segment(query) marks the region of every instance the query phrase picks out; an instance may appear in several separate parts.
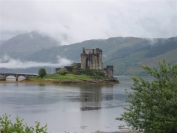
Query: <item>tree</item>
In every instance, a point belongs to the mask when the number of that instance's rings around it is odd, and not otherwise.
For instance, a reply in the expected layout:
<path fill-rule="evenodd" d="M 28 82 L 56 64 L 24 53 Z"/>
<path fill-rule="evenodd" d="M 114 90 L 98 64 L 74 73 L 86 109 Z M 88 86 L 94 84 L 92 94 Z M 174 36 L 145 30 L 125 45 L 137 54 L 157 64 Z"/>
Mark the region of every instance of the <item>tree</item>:
<path fill-rule="evenodd" d="M 58 74 L 63 75 L 67 74 L 68 72 L 69 71 L 65 68 L 63 68 L 58 71 L 57 72 Z"/>
<path fill-rule="evenodd" d="M 128 126 L 130 126 L 135 130 L 140 131 L 144 130 L 145 133 L 177 133 L 177 64 L 170 65 L 169 63 L 167 66 L 164 60 L 163 63 L 159 63 L 159 68 L 151 68 L 147 66 L 142 66 L 142 68 L 146 70 L 149 75 L 153 77 L 153 80 L 150 82 L 146 80 L 141 77 L 134 77 L 132 78 L 134 82 L 133 86 L 131 88 L 133 91 L 133 93 L 128 93 L 128 98 L 127 102 L 129 103 L 129 107 L 125 107 L 125 111 L 121 116 L 121 118 L 116 118 L 119 120 L 124 120 Z"/>
<path fill-rule="evenodd" d="M 38 75 L 42 78 L 47 74 L 45 69 L 44 68 L 40 68 L 38 72 Z"/>
<path fill-rule="evenodd" d="M 0 133 L 47 133 L 47 125 L 43 126 L 45 127 L 40 127 L 40 122 L 34 122 L 36 123 L 35 127 L 28 127 L 28 126 L 23 124 L 23 119 L 19 119 L 21 118 L 17 116 L 16 118 L 16 122 L 14 123 L 11 122 L 11 120 L 9 120 L 10 115 L 5 114 L 5 116 L 4 114 L 1 118 L 0 116 Z"/>

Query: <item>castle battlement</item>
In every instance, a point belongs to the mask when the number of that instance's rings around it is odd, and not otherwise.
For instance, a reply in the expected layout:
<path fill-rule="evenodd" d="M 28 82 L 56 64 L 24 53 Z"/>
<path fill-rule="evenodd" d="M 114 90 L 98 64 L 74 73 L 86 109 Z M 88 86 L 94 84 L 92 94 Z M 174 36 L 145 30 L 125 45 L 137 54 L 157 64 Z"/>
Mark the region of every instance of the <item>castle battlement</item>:
<path fill-rule="evenodd" d="M 81 54 L 81 68 L 85 70 L 88 69 L 98 69 L 103 70 L 102 55 L 102 50 L 98 48 L 94 49 L 87 49 L 83 48 L 83 50 Z"/>
<path fill-rule="evenodd" d="M 75 62 L 73 63 L 69 66 L 65 66 L 66 69 L 70 72 L 74 71 L 73 70 L 73 66 L 74 68 L 75 66 L 81 68 L 85 70 L 90 69 L 92 69 L 103 70 L 106 76 L 113 77 L 113 66 L 108 66 L 105 68 L 103 68 L 102 55 L 102 50 L 98 48 L 94 49 L 85 49 L 84 46 L 81 54 L 81 63 L 75 63 Z M 56 74 L 57 72 L 57 71 L 61 69 L 62 68 L 56 68 Z"/>
<path fill-rule="evenodd" d="M 102 50 L 98 48 L 94 49 L 85 49 L 84 46 L 81 54 L 81 68 L 85 70 L 88 69 L 95 69 L 104 70 L 106 76 L 113 77 L 113 66 L 108 66 L 105 68 L 103 68 L 102 55 Z"/>

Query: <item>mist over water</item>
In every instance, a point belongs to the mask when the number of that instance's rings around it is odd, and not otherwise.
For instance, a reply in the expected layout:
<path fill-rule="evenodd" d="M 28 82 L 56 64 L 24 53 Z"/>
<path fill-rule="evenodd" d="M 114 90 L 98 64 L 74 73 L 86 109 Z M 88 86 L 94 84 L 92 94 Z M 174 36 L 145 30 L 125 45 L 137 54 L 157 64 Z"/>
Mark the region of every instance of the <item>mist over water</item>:
<path fill-rule="evenodd" d="M 7 55 L 6 55 L 1 58 L 0 59 L 0 68 L 13 69 L 23 69 L 35 67 L 59 67 L 69 65 L 73 62 L 72 61 L 65 58 L 63 58 L 59 56 L 57 56 L 58 60 L 57 63 L 52 63 L 48 62 L 48 63 L 41 62 L 27 61 L 23 61 L 19 59 L 14 59 L 10 57 Z"/>

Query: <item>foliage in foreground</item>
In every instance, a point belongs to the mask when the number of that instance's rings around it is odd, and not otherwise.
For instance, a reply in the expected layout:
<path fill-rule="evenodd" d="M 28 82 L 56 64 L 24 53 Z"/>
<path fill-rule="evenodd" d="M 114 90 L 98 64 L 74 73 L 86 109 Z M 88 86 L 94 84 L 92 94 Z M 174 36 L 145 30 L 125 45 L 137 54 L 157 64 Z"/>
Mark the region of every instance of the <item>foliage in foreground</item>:
<path fill-rule="evenodd" d="M 131 93 L 128 93 L 129 100 L 127 101 L 130 105 L 127 107 L 125 107 L 125 112 L 121 115 L 122 117 L 116 119 L 120 120 L 124 120 L 127 124 L 127 125 L 132 127 L 135 130 L 139 131 L 143 131 L 146 133 L 177 133 L 177 64 L 171 65 L 170 64 L 166 65 L 165 60 L 163 63 L 159 63 L 159 69 L 155 68 L 151 68 L 147 66 L 142 66 L 142 68 L 146 70 L 148 74 L 152 76 L 153 78 L 152 82 L 149 82 L 141 77 L 134 77 L 132 78 L 134 82 L 133 86 L 130 88 L 135 92 Z"/>
<path fill-rule="evenodd" d="M 11 120 L 9 120 L 10 115 L 5 114 L 5 115 L 2 116 L 2 118 L 0 118 L 0 132 L 3 133 L 47 133 L 47 125 L 43 126 L 45 127 L 40 127 L 40 122 L 34 122 L 36 123 L 35 127 L 28 127 L 28 126 L 23 124 L 23 119 L 20 119 L 17 115 L 16 119 L 16 123 L 12 123 Z"/>
<path fill-rule="evenodd" d="M 47 74 L 45 69 L 44 68 L 40 68 L 38 72 L 38 75 L 42 78 Z"/>

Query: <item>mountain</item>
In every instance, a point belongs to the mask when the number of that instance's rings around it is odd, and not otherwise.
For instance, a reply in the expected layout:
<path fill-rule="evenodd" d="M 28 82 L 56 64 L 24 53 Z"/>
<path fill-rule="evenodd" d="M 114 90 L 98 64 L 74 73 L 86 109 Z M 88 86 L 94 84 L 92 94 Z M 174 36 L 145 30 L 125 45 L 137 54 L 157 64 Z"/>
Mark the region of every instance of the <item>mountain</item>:
<path fill-rule="evenodd" d="M 142 48 L 143 49 L 136 50 L 133 52 L 121 58 L 118 58 L 121 56 L 118 56 L 114 58 L 110 58 L 109 60 L 105 61 L 105 64 L 112 64 L 117 67 L 114 69 L 116 73 L 121 75 L 124 74 L 132 74 L 130 75 L 139 74 L 144 74 L 144 72 L 140 67 L 140 65 L 147 65 L 153 67 L 153 66 L 157 66 L 159 61 L 166 60 L 166 62 L 173 63 L 177 63 L 177 37 L 171 37 L 173 38 L 165 39 L 158 39 L 158 41 L 152 45 L 148 45 Z M 113 55 L 115 55 L 114 53 Z"/>
<path fill-rule="evenodd" d="M 31 32 L 29 33 L 21 34 L 14 37 L 6 41 L 0 45 L 0 56 L 7 55 L 8 55 L 14 58 L 25 59 L 25 57 L 29 56 L 38 51 L 44 49 L 48 49 L 48 48 L 60 45 L 57 41 L 47 36 L 39 34 L 38 32 Z"/>
<path fill-rule="evenodd" d="M 107 39 L 89 40 L 69 45 L 57 45 L 58 43 L 54 40 L 53 40 L 46 36 L 42 36 L 38 33 L 32 32 L 33 33 L 23 34 L 15 37 L 7 41 L 0 46 L 0 55 L 2 51 L 4 51 L 14 58 L 20 58 L 24 60 L 40 62 L 47 62 L 56 63 L 58 59 L 57 56 L 71 60 L 76 62 L 80 62 L 80 56 L 83 47 L 93 49 L 98 48 L 102 49 L 103 53 L 103 60 L 104 66 L 109 65 L 114 65 L 114 73 L 118 75 L 125 75 L 144 74 L 142 70 L 139 66 L 142 64 L 152 66 L 157 66 L 158 62 L 164 60 L 164 59 L 168 62 L 172 63 L 177 62 L 177 37 L 165 38 L 158 38 L 150 39 L 146 38 L 128 37 L 115 37 Z M 18 42 L 19 43 L 15 43 L 15 41 Z M 21 52 L 26 51 L 23 53 Z M 32 38 L 31 35 L 29 35 L 32 34 Z"/>
<path fill-rule="evenodd" d="M 111 38 L 103 40 L 90 40 L 79 43 L 77 43 L 70 45 L 55 47 L 39 51 L 28 57 L 27 60 L 41 61 L 45 62 L 56 62 L 57 60 L 57 56 L 65 57 L 66 58 L 72 60 L 76 62 L 80 62 L 80 56 L 83 47 L 88 48 L 101 48 L 103 51 L 103 61 L 105 66 L 108 65 L 113 65 L 115 74 L 137 74 L 142 73 L 142 69 L 139 67 L 141 63 L 142 64 L 153 66 L 157 66 L 158 62 L 164 60 L 162 59 L 166 59 L 168 63 L 169 62 L 177 62 L 177 37 L 168 38 L 168 39 L 161 38 L 157 38 L 153 40 L 153 45 L 151 40 L 145 38 L 125 37 L 114 37 L 116 38 Z"/>
<path fill-rule="evenodd" d="M 60 56 L 78 62 L 80 61 L 80 56 L 83 47 L 93 49 L 97 48 L 101 48 L 103 52 L 103 60 L 105 61 L 115 57 L 113 56 L 121 56 L 118 58 L 120 58 L 136 50 L 143 48 L 144 46 L 148 46 L 149 44 L 148 40 L 140 38 L 126 37 L 128 38 L 118 37 L 116 38 L 111 38 L 103 40 L 90 40 L 84 41 L 80 43 L 76 43 L 71 45 L 67 45 L 56 47 L 51 48 L 39 51 L 35 53 L 27 58 L 29 60 L 39 61 L 56 62 L 57 60 L 56 56 Z"/>

